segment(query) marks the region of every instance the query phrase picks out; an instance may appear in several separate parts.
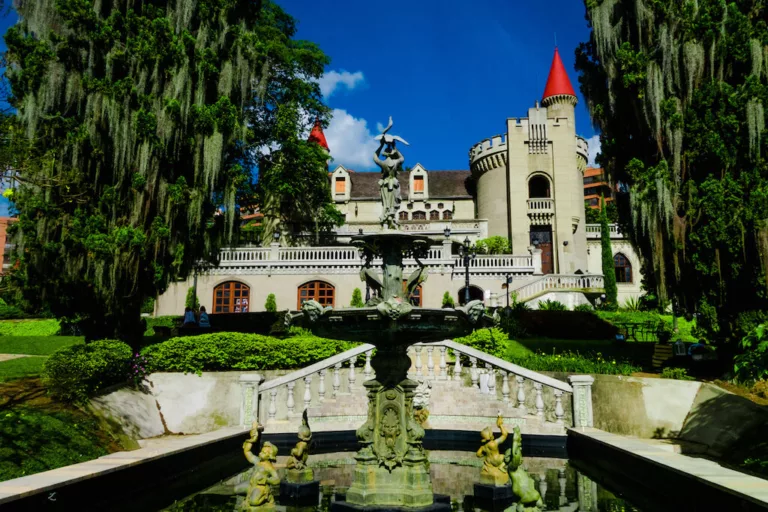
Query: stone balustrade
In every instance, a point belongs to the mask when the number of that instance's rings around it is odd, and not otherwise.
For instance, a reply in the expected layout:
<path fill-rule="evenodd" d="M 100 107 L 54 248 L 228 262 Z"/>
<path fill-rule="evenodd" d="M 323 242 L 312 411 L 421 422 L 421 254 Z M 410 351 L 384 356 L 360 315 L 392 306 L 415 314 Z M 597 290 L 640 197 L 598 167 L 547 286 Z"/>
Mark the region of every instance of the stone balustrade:
<path fill-rule="evenodd" d="M 587 239 L 601 239 L 601 224 L 586 224 L 586 235 Z M 609 224 L 610 238 L 613 239 L 624 239 L 625 237 L 620 228 L 618 224 L 612 223 L 614 224 Z"/>
<path fill-rule="evenodd" d="M 604 279 L 602 275 L 584 274 L 549 274 L 533 281 L 525 284 L 517 288 L 510 290 L 510 293 L 516 294 L 518 301 L 527 301 L 541 294 L 553 291 L 562 291 L 575 290 L 587 292 L 601 292 L 604 288 Z"/>
<path fill-rule="evenodd" d="M 527 200 L 528 208 L 528 213 L 541 214 L 554 214 L 554 199 L 550 198 L 534 198 Z"/>

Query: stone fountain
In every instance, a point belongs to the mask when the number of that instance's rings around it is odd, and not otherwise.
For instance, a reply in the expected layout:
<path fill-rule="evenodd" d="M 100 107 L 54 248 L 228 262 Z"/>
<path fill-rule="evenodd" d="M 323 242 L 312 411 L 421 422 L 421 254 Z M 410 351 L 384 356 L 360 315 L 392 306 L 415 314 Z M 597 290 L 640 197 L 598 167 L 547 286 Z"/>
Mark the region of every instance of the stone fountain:
<path fill-rule="evenodd" d="M 427 458 L 422 443 L 425 431 L 414 418 L 413 399 L 418 383 L 407 377 L 411 362 L 406 349 L 415 342 L 433 342 L 465 335 L 475 328 L 492 325 L 494 320 L 486 314 L 482 301 L 474 301 L 455 309 L 430 309 L 411 306 L 409 298 L 414 289 L 427 278 L 427 269 L 421 261 L 434 241 L 427 237 L 405 233 L 399 230 L 397 216 L 400 200 L 400 187 L 397 176 L 405 159 L 396 146 L 397 142 L 408 145 L 402 138 L 388 133 L 392 126 L 391 117 L 387 128 L 376 138 L 380 143 L 373 160 L 382 169 L 379 184 L 382 205 L 381 232 L 353 237 L 352 242 L 359 250 L 365 262 L 359 275 L 375 293 L 364 308 L 334 309 L 312 301 L 305 302 L 300 312 L 288 312 L 285 324 L 302 326 L 320 336 L 375 344 L 376 350 L 371 362 L 377 378 L 364 382 L 368 397 L 368 419 L 356 432 L 360 445 L 352 484 L 344 501 L 336 501 L 331 510 L 396 510 L 401 507 L 408 510 L 450 511 L 450 502 L 436 501 L 433 493 Z M 404 261 L 407 257 L 415 260 L 417 268 L 403 281 Z M 380 259 L 381 275 L 373 262 Z"/>

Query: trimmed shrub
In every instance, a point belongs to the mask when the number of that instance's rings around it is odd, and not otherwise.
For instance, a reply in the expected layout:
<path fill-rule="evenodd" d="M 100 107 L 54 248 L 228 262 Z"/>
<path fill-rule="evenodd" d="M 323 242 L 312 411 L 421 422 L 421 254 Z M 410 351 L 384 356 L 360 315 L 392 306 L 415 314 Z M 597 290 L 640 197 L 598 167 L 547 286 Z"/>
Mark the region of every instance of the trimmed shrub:
<path fill-rule="evenodd" d="M 277 312 L 277 307 L 275 294 L 271 293 L 267 296 L 264 307 L 267 312 L 273 313 Z"/>
<path fill-rule="evenodd" d="M 450 292 L 446 291 L 443 296 L 442 301 L 442 307 L 445 308 L 455 308 L 455 304 L 454 300 L 451 295 Z"/>
<path fill-rule="evenodd" d="M 474 330 L 470 335 L 455 339 L 454 341 L 471 347 L 502 359 L 505 355 L 508 347 L 508 337 L 504 331 L 497 327 Z"/>
<path fill-rule="evenodd" d="M 694 380 L 694 378 L 688 375 L 686 368 L 672 367 L 667 367 L 662 369 L 661 378 L 669 379 L 682 380 Z"/>
<path fill-rule="evenodd" d="M 194 311 L 198 311 L 200 306 L 199 300 L 196 294 L 196 290 L 194 287 L 190 287 L 187 293 L 185 303 L 185 308 L 190 308 Z"/>
<path fill-rule="evenodd" d="M 512 252 L 509 241 L 506 237 L 500 236 L 494 236 L 480 240 L 475 244 L 475 249 L 478 254 L 511 254 Z"/>
<path fill-rule="evenodd" d="M 204 371 L 253 370 L 268 369 L 292 369 L 306 366 L 352 348 L 358 344 L 303 335 L 282 339 L 262 335 L 225 332 L 183 337 L 172 338 L 164 342 L 146 347 L 140 352 L 149 360 L 149 372 L 179 372 L 200 374 Z"/>
<path fill-rule="evenodd" d="M 519 324 L 531 337 L 544 337 L 560 339 L 614 339 L 618 329 L 610 323 L 600 318 L 592 312 L 568 311 L 551 311 L 540 310 L 536 311 L 524 311 L 519 313 Z"/>
<path fill-rule="evenodd" d="M 539 310 L 546 311 L 567 311 L 568 309 L 566 305 L 556 300 L 548 299 L 539 303 Z"/>
<path fill-rule="evenodd" d="M 58 320 L 54 319 L 31 319 L 29 320 L 10 320 L 0 321 L 0 336 L 32 336 L 41 337 L 58 335 L 61 331 L 61 327 Z"/>
<path fill-rule="evenodd" d="M 355 288 L 353 291 L 350 307 L 356 308 L 360 308 L 365 306 L 363 300 L 361 291 L 359 288 Z"/>
<path fill-rule="evenodd" d="M 154 317 L 146 318 L 147 328 L 143 336 L 154 336 L 156 333 L 154 329 L 156 327 L 166 327 L 170 329 L 174 328 L 182 322 L 182 317 L 174 316 L 162 316 L 158 317 Z"/>
<path fill-rule="evenodd" d="M 584 312 L 591 313 L 595 310 L 594 309 L 591 304 L 580 304 L 576 306 L 575 306 L 573 311 L 580 312 Z"/>
<path fill-rule="evenodd" d="M 127 381 L 132 354 L 131 348 L 125 343 L 115 340 L 103 340 L 80 345 L 76 345 L 57 351 L 48 358 L 43 367 L 43 382 L 54 397 L 64 400 L 82 403 L 87 401 L 89 396 L 108 386 Z"/>

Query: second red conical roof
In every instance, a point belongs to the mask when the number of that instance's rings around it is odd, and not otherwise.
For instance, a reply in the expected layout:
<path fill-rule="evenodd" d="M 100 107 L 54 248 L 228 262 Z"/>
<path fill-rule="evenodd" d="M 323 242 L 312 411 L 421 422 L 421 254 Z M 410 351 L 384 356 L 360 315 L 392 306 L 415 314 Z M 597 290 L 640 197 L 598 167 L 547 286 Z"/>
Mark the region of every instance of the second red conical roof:
<path fill-rule="evenodd" d="M 317 120 L 314 125 L 310 133 L 308 141 L 319 143 L 318 144 L 322 147 L 329 151 L 329 147 L 325 136 L 322 127 L 320 120 Z"/>
<path fill-rule="evenodd" d="M 575 92 L 572 86 L 565 68 L 561 59 L 557 48 L 556 47 L 544 94 L 542 99 L 558 95 L 567 95 L 576 96 Z"/>

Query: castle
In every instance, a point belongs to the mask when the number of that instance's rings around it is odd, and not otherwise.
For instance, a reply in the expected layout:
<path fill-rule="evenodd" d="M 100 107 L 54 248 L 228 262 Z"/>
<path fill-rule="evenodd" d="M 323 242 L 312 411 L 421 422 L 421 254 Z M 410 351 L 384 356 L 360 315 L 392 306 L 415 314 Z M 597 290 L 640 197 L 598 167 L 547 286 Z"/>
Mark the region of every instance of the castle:
<path fill-rule="evenodd" d="M 529 109 L 527 118 L 508 118 L 504 133 L 476 143 L 469 151 L 469 170 L 435 171 L 418 164 L 398 177 L 402 199 L 398 216 L 401 229 L 431 236 L 436 241 L 425 263 L 429 266 L 428 278 L 410 300 L 423 307 L 440 307 L 445 291 L 458 303 L 464 301 L 467 272 L 461 246 L 492 236 L 502 236 L 510 241 L 512 254 L 480 255 L 468 261 L 471 299 L 484 299 L 487 305 L 505 305 L 510 294 L 533 305 L 550 297 L 572 306 L 586 301 L 583 292 L 599 294 L 602 288 L 602 267 L 599 225 L 586 225 L 584 175 L 588 160 L 588 143 L 575 132 L 576 95 L 556 49 L 542 100 Z M 378 184 L 379 172 L 355 172 L 338 165 L 330 174 L 332 196 L 346 223 L 335 232 L 336 245 L 320 247 L 283 247 L 278 238 L 269 247 L 249 246 L 222 250 L 220 265 L 182 283 L 175 283 L 157 300 L 156 315 L 180 314 L 188 288 L 196 281 L 199 301 L 213 313 L 260 311 L 268 294 L 275 294 L 279 309 L 298 309 L 304 300 L 313 299 L 325 305 L 348 306 L 355 288 L 365 288 L 359 277 L 361 262 L 356 249 L 346 244 L 351 236 L 379 231 L 381 209 Z M 611 233 L 620 302 L 640 295 L 640 259 L 614 224 Z M 331 151 L 319 125 L 315 126 L 309 138 Z"/>

